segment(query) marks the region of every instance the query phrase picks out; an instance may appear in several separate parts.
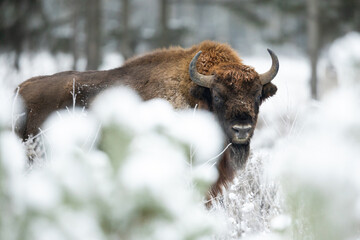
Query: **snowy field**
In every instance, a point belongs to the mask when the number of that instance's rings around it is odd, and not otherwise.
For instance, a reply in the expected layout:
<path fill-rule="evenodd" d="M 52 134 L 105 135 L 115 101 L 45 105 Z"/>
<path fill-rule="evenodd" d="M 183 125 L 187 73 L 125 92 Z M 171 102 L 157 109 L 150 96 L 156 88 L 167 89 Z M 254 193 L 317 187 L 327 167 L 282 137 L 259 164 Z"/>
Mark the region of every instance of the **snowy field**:
<path fill-rule="evenodd" d="M 38 139 L 42 147 L 37 149 L 32 141 L 24 144 L 11 132 L 21 111 L 14 93 L 17 84 L 30 77 L 67 70 L 72 66 L 70 56 L 63 54 L 52 56 L 45 52 L 23 56 L 20 61 L 21 70 L 17 72 L 7 63 L 11 55 L 0 55 L 0 239 L 27 239 L 31 240 L 60 239 L 252 239 L 359 239 L 360 213 L 360 53 L 360 34 L 351 33 L 333 43 L 326 58 L 322 58 L 319 65 L 321 100 L 310 100 L 308 87 L 309 69 L 305 57 L 279 56 L 280 70 L 274 82 L 278 87 L 278 93 L 262 105 L 257 128 L 251 144 L 252 151 L 246 167 L 239 172 L 231 187 L 225 194 L 222 203 L 215 203 L 212 209 L 206 210 L 204 206 L 204 195 L 217 176 L 214 164 L 222 150 L 222 134 L 211 114 L 197 110 L 174 111 L 168 103 L 160 99 L 143 103 L 135 93 L 127 89 L 114 89 L 100 95 L 88 112 L 78 109 L 69 109 L 54 115 L 46 122 Z M 244 57 L 244 62 L 255 67 L 259 73 L 268 69 L 269 57 L 265 54 L 257 57 Z M 102 70 L 120 66 L 123 60 L 118 55 L 106 55 Z M 35 165 L 29 166 L 26 162 L 26 148 L 35 158 Z M 107 104 L 110 102 L 126 102 L 126 105 Z"/>

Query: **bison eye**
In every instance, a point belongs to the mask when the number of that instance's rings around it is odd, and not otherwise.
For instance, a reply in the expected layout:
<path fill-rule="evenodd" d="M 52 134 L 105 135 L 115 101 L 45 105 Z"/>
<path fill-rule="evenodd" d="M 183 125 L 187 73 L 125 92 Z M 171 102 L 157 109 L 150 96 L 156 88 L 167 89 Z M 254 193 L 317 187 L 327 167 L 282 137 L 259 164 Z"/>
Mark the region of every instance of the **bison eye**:
<path fill-rule="evenodd" d="M 215 103 L 219 103 L 221 100 L 219 96 L 215 95 L 213 98 L 213 100 Z"/>
<path fill-rule="evenodd" d="M 261 98 L 261 95 L 259 95 L 256 97 L 256 101 L 259 102 Z"/>
<path fill-rule="evenodd" d="M 222 103 L 223 102 L 223 98 L 221 94 L 216 90 L 213 90 L 212 93 L 212 100 L 214 104 L 218 104 L 217 105 Z"/>
<path fill-rule="evenodd" d="M 260 103 L 262 95 L 260 94 L 256 96 L 255 101 L 258 103 Z"/>

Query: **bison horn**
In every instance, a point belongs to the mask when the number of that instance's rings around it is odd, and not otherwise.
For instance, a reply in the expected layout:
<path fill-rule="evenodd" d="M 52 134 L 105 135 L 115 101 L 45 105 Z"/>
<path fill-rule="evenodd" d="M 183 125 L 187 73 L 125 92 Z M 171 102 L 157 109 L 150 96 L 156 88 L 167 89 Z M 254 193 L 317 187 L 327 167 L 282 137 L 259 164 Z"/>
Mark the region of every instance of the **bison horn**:
<path fill-rule="evenodd" d="M 196 66 L 197 60 L 200 55 L 202 52 L 203 51 L 199 51 L 193 58 L 189 66 L 189 72 L 191 80 L 197 84 L 204 87 L 209 88 L 210 88 L 214 80 L 214 76 L 212 75 L 205 75 L 201 74 L 197 71 Z"/>
<path fill-rule="evenodd" d="M 260 80 L 262 84 L 263 85 L 264 85 L 271 82 L 271 80 L 275 78 L 279 69 L 279 63 L 278 59 L 276 55 L 272 50 L 268 49 L 267 49 L 272 59 L 272 65 L 270 69 L 270 70 L 264 73 L 259 75 Z"/>

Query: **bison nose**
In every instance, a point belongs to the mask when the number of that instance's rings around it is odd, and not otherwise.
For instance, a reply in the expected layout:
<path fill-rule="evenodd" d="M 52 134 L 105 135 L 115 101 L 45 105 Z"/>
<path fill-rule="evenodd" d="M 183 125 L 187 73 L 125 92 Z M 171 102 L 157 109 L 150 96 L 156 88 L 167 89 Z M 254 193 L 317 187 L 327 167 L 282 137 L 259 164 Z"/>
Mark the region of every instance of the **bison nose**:
<path fill-rule="evenodd" d="M 232 140 L 233 143 L 239 144 L 247 142 L 250 136 L 250 130 L 252 129 L 252 125 L 248 124 L 243 124 L 241 125 L 233 125 L 231 128 L 233 133 Z"/>
<path fill-rule="evenodd" d="M 232 129 L 235 133 L 246 132 L 250 130 L 252 126 L 250 124 L 246 124 L 244 125 L 234 125 L 233 124 Z"/>

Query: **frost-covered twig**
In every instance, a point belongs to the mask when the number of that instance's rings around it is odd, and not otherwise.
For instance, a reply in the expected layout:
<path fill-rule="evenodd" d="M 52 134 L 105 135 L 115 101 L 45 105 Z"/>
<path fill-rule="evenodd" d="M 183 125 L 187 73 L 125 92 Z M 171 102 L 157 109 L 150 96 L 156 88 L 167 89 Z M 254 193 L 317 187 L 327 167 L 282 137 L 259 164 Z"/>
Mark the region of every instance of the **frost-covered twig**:
<path fill-rule="evenodd" d="M 206 162 L 202 164 L 202 166 L 207 165 L 207 164 L 221 156 L 232 144 L 233 143 L 229 143 L 220 153 L 206 161 Z M 217 162 L 214 162 L 211 166 L 211 167 L 215 165 Z"/>
<path fill-rule="evenodd" d="M 102 124 L 100 123 L 97 129 L 96 134 L 93 139 L 89 149 L 89 153 L 93 148 L 94 146 L 96 141 L 98 138 L 100 130 L 102 126 Z"/>
<path fill-rule="evenodd" d="M 190 172 L 192 173 L 193 158 L 196 152 L 193 148 L 193 144 L 191 144 L 190 147 L 190 157 L 189 161 L 190 167 Z M 197 110 L 198 104 L 196 104 L 193 111 L 193 116 L 194 118 Z"/>
<path fill-rule="evenodd" d="M 15 118 L 15 105 L 18 98 L 20 87 L 17 87 L 16 91 L 12 104 L 12 132 L 15 133 L 15 129 L 16 123 L 17 121 L 20 117 L 25 115 L 25 113 L 18 114 L 17 113 Z"/>
<path fill-rule="evenodd" d="M 45 144 L 43 143 L 45 143 L 44 138 L 46 137 L 46 133 L 40 128 L 39 127 L 41 142 L 41 146 L 43 147 L 42 151 L 44 155 L 44 160 L 48 161 L 46 160 L 48 160 L 47 152 L 45 148 Z"/>
<path fill-rule="evenodd" d="M 75 78 L 73 78 L 73 89 L 71 93 L 72 94 L 73 104 L 73 114 L 75 111 L 76 99 L 77 95 L 75 91 L 75 81 L 76 83 Z"/>
<path fill-rule="evenodd" d="M 282 212 L 281 198 L 277 183 L 274 182 L 266 177 L 265 170 L 266 165 L 263 163 L 268 161 L 268 156 L 256 153 L 250 156 L 244 169 L 241 170 L 228 188 L 223 190 L 223 195 L 219 198 L 214 198 L 212 202 L 213 207 L 211 210 L 227 216 L 229 229 L 227 234 L 217 238 L 218 239 L 228 240 L 230 239 L 237 240 L 249 234 L 262 234 L 270 231 L 270 223 L 274 216 L 278 216 Z"/>

